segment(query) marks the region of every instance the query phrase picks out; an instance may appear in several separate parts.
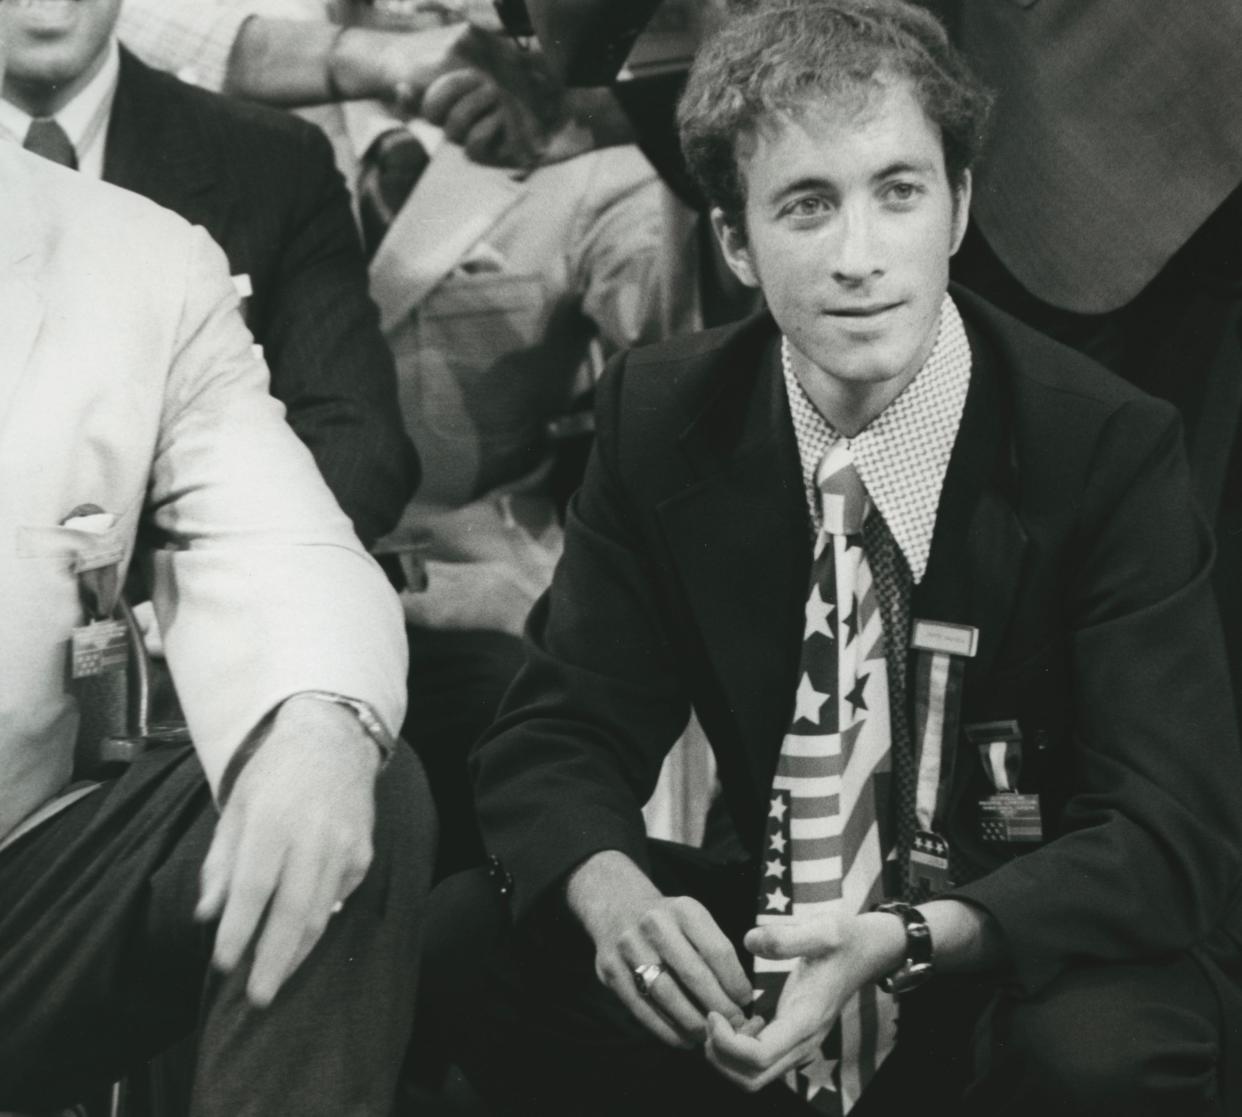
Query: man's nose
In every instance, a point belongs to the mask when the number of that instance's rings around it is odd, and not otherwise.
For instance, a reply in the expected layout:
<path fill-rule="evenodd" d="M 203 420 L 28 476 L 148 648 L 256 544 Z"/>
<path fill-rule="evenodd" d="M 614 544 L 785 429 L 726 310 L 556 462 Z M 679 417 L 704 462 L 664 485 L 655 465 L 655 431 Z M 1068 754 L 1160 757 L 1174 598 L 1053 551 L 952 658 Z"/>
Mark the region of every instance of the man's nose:
<path fill-rule="evenodd" d="M 839 282 L 846 285 L 860 285 L 878 276 L 883 272 L 881 240 L 875 218 L 866 205 L 844 207 L 837 229 L 837 241 L 833 255 L 833 276 Z"/>

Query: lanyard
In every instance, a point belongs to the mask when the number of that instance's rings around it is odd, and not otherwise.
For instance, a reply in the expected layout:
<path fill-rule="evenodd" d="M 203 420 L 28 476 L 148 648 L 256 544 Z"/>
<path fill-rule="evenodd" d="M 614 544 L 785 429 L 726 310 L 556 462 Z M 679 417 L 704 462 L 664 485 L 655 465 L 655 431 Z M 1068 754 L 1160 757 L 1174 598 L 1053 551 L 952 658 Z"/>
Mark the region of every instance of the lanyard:
<path fill-rule="evenodd" d="M 951 783 L 953 753 L 947 750 L 957 738 L 960 722 L 962 687 L 966 661 L 977 653 L 978 629 L 969 626 L 916 619 L 913 625 L 911 647 L 917 652 L 915 690 L 915 744 L 917 762 L 916 807 L 917 826 L 922 831 L 938 831 Z"/>

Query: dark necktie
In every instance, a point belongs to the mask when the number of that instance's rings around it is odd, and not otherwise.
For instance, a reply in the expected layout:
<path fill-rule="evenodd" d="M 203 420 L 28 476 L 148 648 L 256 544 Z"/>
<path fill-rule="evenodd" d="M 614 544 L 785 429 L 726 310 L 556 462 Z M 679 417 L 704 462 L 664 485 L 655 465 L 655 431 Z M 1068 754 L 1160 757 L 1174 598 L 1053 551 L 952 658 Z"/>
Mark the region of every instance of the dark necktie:
<path fill-rule="evenodd" d="M 419 178 L 428 165 L 429 157 L 422 143 L 404 127 L 396 127 L 385 132 L 372 144 L 364 157 L 359 184 L 359 206 L 364 244 L 368 260 L 373 257 L 393 220 L 413 190 Z"/>
<path fill-rule="evenodd" d="M 77 155 L 69 138 L 59 123 L 53 118 L 36 118 L 31 121 L 23 146 L 27 150 L 66 167 L 76 170 L 78 166 Z"/>

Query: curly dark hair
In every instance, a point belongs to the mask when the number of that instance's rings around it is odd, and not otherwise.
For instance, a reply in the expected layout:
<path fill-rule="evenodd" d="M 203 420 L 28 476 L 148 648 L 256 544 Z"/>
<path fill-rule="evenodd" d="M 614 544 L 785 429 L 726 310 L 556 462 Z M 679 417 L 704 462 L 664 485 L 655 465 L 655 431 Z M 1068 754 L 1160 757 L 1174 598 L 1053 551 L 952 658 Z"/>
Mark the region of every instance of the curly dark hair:
<path fill-rule="evenodd" d="M 737 160 L 739 140 L 751 137 L 766 118 L 797 115 L 809 100 L 827 99 L 862 106 L 877 89 L 893 78 L 909 80 L 928 117 L 941 131 L 948 179 L 956 191 L 982 148 L 993 99 L 950 42 L 942 24 L 931 13 L 900 0 L 733 0 L 731 18 L 699 49 L 677 112 L 681 143 L 689 170 L 711 205 L 720 208 L 729 226 L 744 235 L 745 186 Z"/>

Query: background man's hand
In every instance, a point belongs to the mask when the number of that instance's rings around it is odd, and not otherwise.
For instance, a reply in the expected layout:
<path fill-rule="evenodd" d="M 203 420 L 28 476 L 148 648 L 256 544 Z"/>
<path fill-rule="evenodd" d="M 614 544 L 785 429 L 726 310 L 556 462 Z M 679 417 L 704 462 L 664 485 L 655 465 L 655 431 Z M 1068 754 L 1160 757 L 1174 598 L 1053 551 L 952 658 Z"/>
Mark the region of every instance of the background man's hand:
<path fill-rule="evenodd" d="M 701 1044 L 706 1037 L 709 1012 L 742 1028 L 753 991 L 732 945 L 703 906 L 689 897 L 665 897 L 632 860 L 617 851 L 606 851 L 589 858 L 570 875 L 566 893 L 569 904 L 596 945 L 596 975 L 655 1036 L 671 1046 L 689 1047 Z M 661 963 L 665 969 L 652 985 L 650 998 L 641 995 L 634 973 L 635 968 L 649 963 Z"/>
<path fill-rule="evenodd" d="M 709 1020 L 706 1057 L 721 1073 L 748 1091 L 756 1091 L 814 1057 L 849 998 L 865 984 L 897 968 L 905 954 L 905 932 L 900 918 L 885 914 L 868 914 L 860 916 L 826 917 L 785 924 L 770 924 L 750 930 L 744 943 L 755 955 L 770 959 L 798 959 L 785 981 L 774 1018 L 756 1034 L 748 1034 L 714 1012 Z"/>
<path fill-rule="evenodd" d="M 213 963 L 225 972 L 233 969 L 258 934 L 246 992 L 253 1003 L 265 1007 L 318 941 L 337 903 L 345 900 L 363 879 L 371 862 L 375 780 L 381 760 L 378 748 L 348 709 L 322 700 L 292 697 L 280 707 L 263 741 L 241 771 L 224 807 L 202 871 L 202 892 L 196 915 L 203 920 L 219 918 Z"/>

